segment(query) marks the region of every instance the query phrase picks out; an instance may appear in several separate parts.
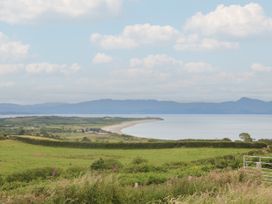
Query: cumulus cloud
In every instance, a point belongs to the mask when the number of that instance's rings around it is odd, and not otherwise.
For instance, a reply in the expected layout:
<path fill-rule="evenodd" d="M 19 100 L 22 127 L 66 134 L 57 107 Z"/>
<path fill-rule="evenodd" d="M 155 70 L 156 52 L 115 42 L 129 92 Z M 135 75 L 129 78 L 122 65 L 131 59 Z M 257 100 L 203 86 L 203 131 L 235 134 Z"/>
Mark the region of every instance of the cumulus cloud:
<path fill-rule="evenodd" d="M 134 58 L 130 59 L 129 67 L 125 69 L 120 69 L 117 71 L 117 75 L 130 78 L 135 78 L 143 80 L 148 78 L 154 81 L 155 80 L 171 81 L 171 77 L 175 79 L 173 81 L 179 80 L 179 77 L 198 75 L 200 74 L 209 73 L 216 71 L 216 69 L 211 64 L 204 62 L 184 62 L 181 60 L 170 56 L 165 54 L 156 54 L 152 55 L 149 55 L 145 57 L 141 58 Z"/>
<path fill-rule="evenodd" d="M 0 76 L 3 75 L 9 75 L 17 73 L 25 66 L 21 64 L 0 64 Z"/>
<path fill-rule="evenodd" d="M 26 57 L 28 55 L 29 49 L 30 46 L 19 41 L 16 41 L 11 39 L 6 35 L 4 33 L 0 32 L 0 60 L 19 59 Z"/>
<path fill-rule="evenodd" d="M 132 58 L 130 61 L 130 67 L 144 67 L 149 68 L 147 67 L 165 66 L 170 66 L 168 65 L 176 66 L 180 66 L 184 63 L 182 61 L 174 58 L 165 54 L 158 54 L 154 55 L 150 55 L 144 58 Z"/>
<path fill-rule="evenodd" d="M 69 65 L 65 64 L 58 64 L 40 63 L 37 63 L 33 64 L 27 64 L 25 67 L 26 72 L 30 74 L 44 74 L 42 73 L 49 74 L 59 73 L 68 74 L 77 72 L 80 68 L 81 67 L 77 64 L 73 64 Z"/>
<path fill-rule="evenodd" d="M 195 15 L 190 18 L 186 23 L 184 27 L 185 30 L 188 31 L 198 32 L 205 35 L 211 35 L 222 34 L 239 37 L 243 37 L 264 32 L 271 31 L 272 29 L 272 18 L 266 16 L 263 9 L 260 4 L 254 3 L 250 3 L 243 6 L 239 5 L 229 5 L 231 6 L 220 5 L 213 11 L 206 14 L 199 12 Z"/>
<path fill-rule="evenodd" d="M 112 62 L 113 58 L 110 56 L 103 53 L 97 53 L 92 60 L 93 63 L 96 64 L 104 64 Z"/>
<path fill-rule="evenodd" d="M 11 81 L 1 81 L 0 84 L 0 88 L 7 88 L 11 87 L 15 85 L 15 82 Z"/>
<path fill-rule="evenodd" d="M 195 51 L 208 50 L 229 49 L 235 49 L 239 48 L 239 43 L 237 42 L 231 42 L 225 41 L 209 38 L 202 38 L 195 34 L 191 34 L 193 35 L 184 35 L 178 38 L 174 47 L 175 47 L 176 50 L 182 50 L 180 51 L 188 50 Z"/>
<path fill-rule="evenodd" d="M 90 38 L 92 43 L 96 44 L 103 49 L 126 49 L 137 48 L 145 45 L 162 46 L 169 45 L 180 51 L 207 51 L 223 49 L 236 49 L 240 47 L 238 42 L 229 41 L 224 39 L 227 36 L 242 37 L 272 31 L 272 18 L 266 16 L 262 7 L 256 3 L 250 3 L 243 6 L 239 5 L 228 5 L 230 6 L 221 5 L 217 6 L 215 10 L 205 14 L 200 12 L 190 18 L 183 27 L 183 30 L 179 30 L 169 25 L 165 25 L 139 24 L 125 26 L 121 33 L 116 35 L 106 35 L 98 33 L 93 33 Z"/>
<path fill-rule="evenodd" d="M 137 24 L 133 25 L 129 25 L 124 28 L 122 32 L 118 35 L 104 35 L 97 33 L 92 34 L 90 38 L 91 42 L 96 44 L 100 46 L 101 48 L 106 49 L 125 49 L 138 47 L 141 45 L 158 43 L 169 42 L 174 41 L 177 37 L 179 32 L 174 28 L 168 25 L 164 26 L 147 24 Z"/>
<path fill-rule="evenodd" d="M 252 71 L 255 73 L 265 73 L 272 72 L 272 67 L 263 65 L 262 64 L 254 63 L 256 64 L 252 64 L 251 68 L 251 72 Z"/>
<path fill-rule="evenodd" d="M 91 15 L 108 12 L 111 13 L 118 13 L 122 5 L 122 0 L 41 0 L 43 1 L 37 0 L 0 0 L 0 21 L 1 21 L 13 24 L 16 23 L 28 22 L 33 20 L 43 15 L 53 13 L 66 16 L 73 17 L 78 17 L 86 15 Z"/>
<path fill-rule="evenodd" d="M 211 72 L 215 70 L 215 69 L 211 64 L 204 62 L 189 62 L 184 64 L 184 70 L 185 70 L 190 73 L 198 73 Z"/>
<path fill-rule="evenodd" d="M 20 72 L 24 72 L 30 74 L 52 74 L 56 73 L 67 74 L 74 73 L 80 70 L 80 65 L 75 63 L 76 64 L 67 65 L 69 64 L 60 64 L 40 63 L 33 63 L 31 64 L 0 64 L 0 76 L 3 75 L 15 75 L 19 73 Z"/>
<path fill-rule="evenodd" d="M 93 33 L 90 38 L 91 42 L 98 45 L 103 49 L 131 49 L 140 47 L 144 45 L 163 46 L 167 45 L 172 46 L 177 50 L 186 51 L 203 51 L 207 50 L 228 49 L 235 49 L 239 47 L 239 43 L 219 40 L 212 38 L 202 37 L 197 34 L 183 34 L 179 31 L 173 27 L 168 25 L 164 26 L 147 24 L 138 24 L 134 25 L 130 25 L 126 26 L 120 34 L 116 35 L 105 35 L 98 33 Z"/>
<path fill-rule="evenodd" d="M 264 76 L 253 73 L 250 67 L 246 71 L 233 70 L 233 71 L 221 69 L 214 65 L 204 61 L 184 61 L 178 58 L 164 54 L 154 54 L 141 58 L 135 58 L 131 59 L 127 67 L 123 67 L 113 70 L 111 78 L 108 82 L 112 92 L 124 93 L 128 96 L 135 96 L 135 94 L 159 97 L 168 95 L 172 99 L 175 97 L 183 97 L 185 94 L 191 101 L 193 94 L 197 99 L 200 95 L 204 97 L 214 95 L 224 97 L 223 93 L 230 93 L 228 97 L 235 93 L 237 98 L 246 95 L 250 96 L 250 93 L 257 92 L 272 83 L 268 80 L 272 77 L 266 74 L 266 80 L 263 80 Z M 126 90 L 134 90 L 133 94 L 132 94 Z"/>

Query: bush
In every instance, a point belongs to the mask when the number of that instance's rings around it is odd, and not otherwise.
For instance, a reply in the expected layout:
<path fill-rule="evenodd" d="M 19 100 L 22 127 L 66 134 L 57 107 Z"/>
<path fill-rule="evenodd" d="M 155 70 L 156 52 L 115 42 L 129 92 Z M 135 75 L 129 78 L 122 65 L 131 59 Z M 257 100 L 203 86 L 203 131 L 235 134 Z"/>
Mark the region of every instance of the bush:
<path fill-rule="evenodd" d="M 63 172 L 61 176 L 65 178 L 75 178 L 80 176 L 84 173 L 86 172 L 86 168 L 78 167 L 72 167 L 70 168 L 69 168 Z"/>
<path fill-rule="evenodd" d="M 167 172 L 167 169 L 165 167 L 161 166 L 154 166 L 149 164 L 143 163 L 142 164 L 134 165 L 132 165 L 126 168 L 125 171 L 125 172 L 130 173 L 138 173 L 155 172 Z"/>
<path fill-rule="evenodd" d="M 8 138 L 4 135 L 0 135 L 0 140 L 4 140 Z"/>
<path fill-rule="evenodd" d="M 20 188 L 26 186 L 27 183 L 25 183 L 18 181 L 14 181 L 12 182 L 4 182 L 0 188 L 0 192 L 3 191 L 7 191 L 12 190 L 18 188 Z"/>
<path fill-rule="evenodd" d="M 13 173 L 13 174 L 7 176 L 5 180 L 7 181 L 5 182 L 12 182 L 16 181 L 25 182 L 29 182 L 33 180 L 40 179 L 44 179 L 52 177 L 57 177 L 60 175 L 61 171 L 61 169 L 48 167 L 44 167 L 46 168 L 42 168 L 32 169 L 17 173 Z"/>
<path fill-rule="evenodd" d="M 123 166 L 121 162 L 117 160 L 113 159 L 105 159 L 105 160 L 101 158 L 100 159 L 93 162 L 91 166 L 91 169 L 94 170 L 111 170 L 116 171 L 122 168 Z"/>
<path fill-rule="evenodd" d="M 155 184 L 159 184 L 163 183 L 167 181 L 167 178 L 165 176 L 157 175 L 150 175 L 148 179 L 146 184 L 148 185 Z"/>
<path fill-rule="evenodd" d="M 182 170 L 178 173 L 178 177 L 180 178 L 188 176 L 201 176 L 205 173 L 211 170 L 212 168 L 212 167 L 210 164 L 209 166 L 205 165 L 206 166 L 191 166 L 186 168 Z"/>
<path fill-rule="evenodd" d="M 80 140 L 83 142 L 91 142 L 91 141 L 88 137 L 84 137 Z"/>
<path fill-rule="evenodd" d="M 169 163 L 165 163 L 164 166 L 168 169 L 175 169 L 187 167 L 187 166 L 191 164 L 188 162 L 171 162 Z"/>
<path fill-rule="evenodd" d="M 0 185 L 1 187 L 4 183 L 4 179 L 2 175 L 0 175 Z"/>
<path fill-rule="evenodd" d="M 83 148 L 96 148 L 119 149 L 153 149 L 168 148 L 191 147 L 209 147 L 242 148 L 260 148 L 267 147 L 267 144 L 255 142 L 251 143 L 241 142 L 213 141 L 188 141 L 166 142 L 158 142 L 136 143 L 96 143 L 78 142 L 62 141 L 40 140 L 30 138 L 22 137 L 16 137 L 12 137 L 17 140 L 31 144 L 34 144 L 48 146 L 66 147 Z"/>
<path fill-rule="evenodd" d="M 136 165 L 144 163 L 147 163 L 147 160 L 142 158 L 143 157 L 137 157 L 132 160 L 132 164 Z"/>

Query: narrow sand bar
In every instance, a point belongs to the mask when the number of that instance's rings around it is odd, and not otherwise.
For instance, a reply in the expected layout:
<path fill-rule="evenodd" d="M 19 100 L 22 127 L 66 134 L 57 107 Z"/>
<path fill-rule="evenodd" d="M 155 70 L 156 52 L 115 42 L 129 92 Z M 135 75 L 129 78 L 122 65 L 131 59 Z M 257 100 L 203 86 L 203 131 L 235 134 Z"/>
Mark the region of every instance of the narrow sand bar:
<path fill-rule="evenodd" d="M 138 124 L 157 121 L 163 120 L 159 118 L 148 118 L 146 119 L 142 119 L 130 121 L 123 122 L 119 124 L 112 125 L 103 127 L 102 130 L 110 132 L 119 134 L 123 134 L 122 130 L 125 128 L 126 128 L 137 125 Z"/>

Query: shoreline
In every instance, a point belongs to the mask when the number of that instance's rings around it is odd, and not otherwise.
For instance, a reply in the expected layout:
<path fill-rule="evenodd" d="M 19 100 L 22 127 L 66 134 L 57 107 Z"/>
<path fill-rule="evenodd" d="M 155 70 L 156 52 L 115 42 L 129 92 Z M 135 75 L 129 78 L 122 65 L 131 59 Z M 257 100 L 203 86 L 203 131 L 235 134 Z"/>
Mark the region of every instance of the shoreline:
<path fill-rule="evenodd" d="M 148 118 L 146 119 L 142 119 L 130 121 L 123 122 L 118 124 L 102 127 L 101 129 L 108 132 L 119 134 L 125 134 L 122 131 L 123 129 L 134 126 L 140 124 L 149 122 L 153 122 L 162 120 L 163 119 L 152 118 Z"/>

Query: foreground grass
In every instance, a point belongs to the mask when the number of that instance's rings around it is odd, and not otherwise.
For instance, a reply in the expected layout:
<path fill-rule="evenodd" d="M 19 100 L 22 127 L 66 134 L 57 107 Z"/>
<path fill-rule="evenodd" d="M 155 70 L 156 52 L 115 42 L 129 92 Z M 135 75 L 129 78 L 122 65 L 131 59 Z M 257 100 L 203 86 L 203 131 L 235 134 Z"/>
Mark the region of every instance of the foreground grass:
<path fill-rule="evenodd" d="M 245 204 L 249 203 L 256 204 L 254 203 L 271 204 L 272 187 L 262 183 L 258 175 L 251 176 L 242 170 L 237 171 L 215 171 L 200 177 L 195 177 L 173 178 L 162 184 L 137 187 L 127 186 L 121 185 L 114 175 L 103 176 L 88 174 L 76 179 L 68 180 L 62 180 L 29 188 L 22 191 L 15 191 L 11 193 L 4 192 L 0 192 L 0 202 L 7 203 L 79 203 L 102 204 L 117 203 L 122 204 L 163 203 L 197 203 L 201 204 L 208 203 L 215 204 L 220 203 Z"/>
<path fill-rule="evenodd" d="M 73 148 L 51 147 L 33 145 L 11 140 L 2 140 L 0 143 L 0 174 L 5 175 L 33 168 L 52 167 L 60 168 L 81 167 L 88 168 L 93 161 L 99 158 L 110 159 L 117 159 L 125 165 L 131 162 L 136 157 L 140 156 L 148 160 L 151 164 L 160 165 L 167 163 L 182 162 L 186 162 L 216 157 L 226 155 L 244 153 L 250 151 L 250 149 L 228 148 L 182 148 L 160 149 L 141 149 L 139 150 L 135 149 L 129 150 L 111 149 L 79 149 Z"/>

